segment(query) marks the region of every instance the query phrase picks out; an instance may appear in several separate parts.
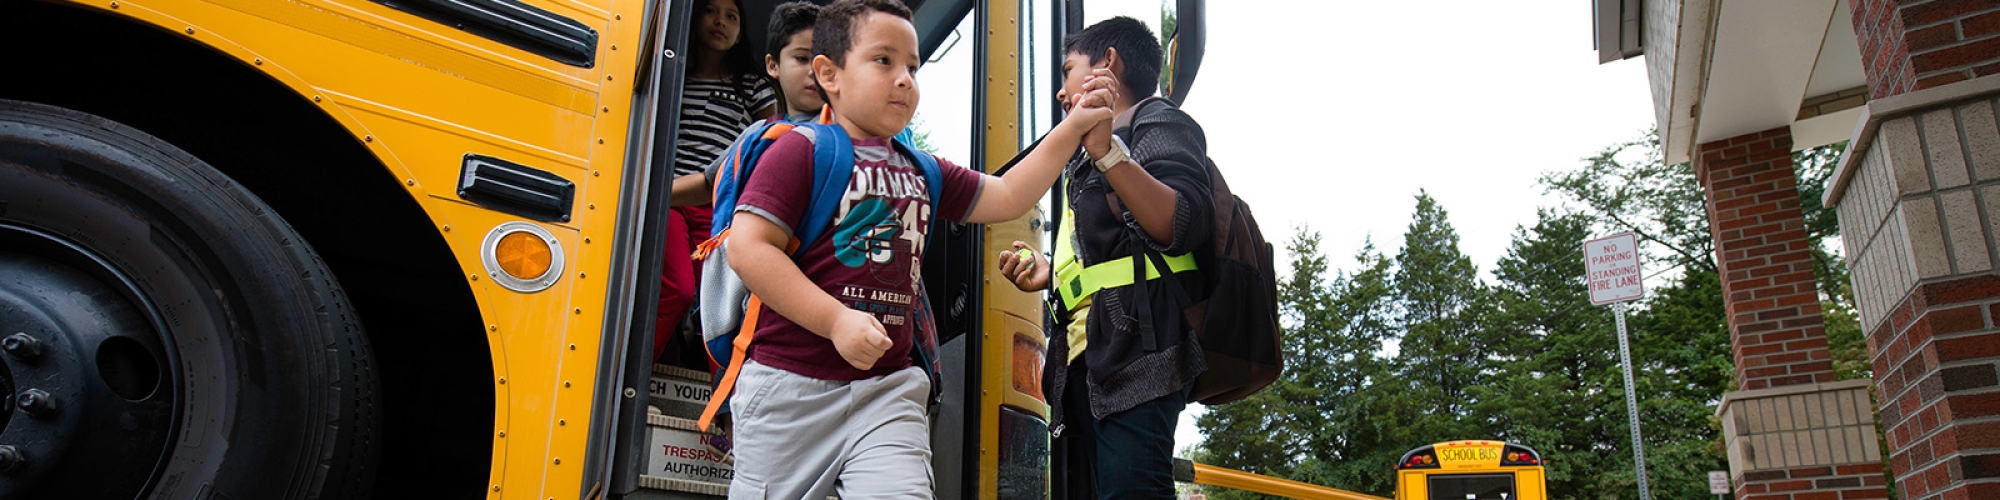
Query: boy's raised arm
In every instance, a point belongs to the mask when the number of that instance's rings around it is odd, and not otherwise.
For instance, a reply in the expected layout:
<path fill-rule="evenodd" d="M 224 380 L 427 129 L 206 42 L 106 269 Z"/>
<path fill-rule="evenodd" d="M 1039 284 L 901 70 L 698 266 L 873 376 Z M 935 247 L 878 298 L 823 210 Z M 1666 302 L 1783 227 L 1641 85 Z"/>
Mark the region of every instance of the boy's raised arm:
<path fill-rule="evenodd" d="M 846 307 L 807 277 L 783 249 L 790 239 L 781 226 L 759 215 L 744 213 L 734 219 L 731 236 L 727 241 L 730 265 L 747 287 L 775 312 L 816 334 L 831 340 L 844 359 L 857 369 L 868 370 L 894 345 L 883 326 L 873 315 Z"/>
<path fill-rule="evenodd" d="M 1071 156 L 1078 150 L 1084 134 L 1100 123 L 1111 120 L 1113 116 L 1110 106 L 1113 98 L 1110 90 L 1095 90 L 1083 97 L 1083 104 L 1074 107 L 1066 118 L 1051 131 L 1040 146 L 1002 176 L 987 176 L 983 178 L 981 193 L 965 222 L 983 224 L 1007 221 L 1020 217 L 1038 202 L 1054 183 Z"/>

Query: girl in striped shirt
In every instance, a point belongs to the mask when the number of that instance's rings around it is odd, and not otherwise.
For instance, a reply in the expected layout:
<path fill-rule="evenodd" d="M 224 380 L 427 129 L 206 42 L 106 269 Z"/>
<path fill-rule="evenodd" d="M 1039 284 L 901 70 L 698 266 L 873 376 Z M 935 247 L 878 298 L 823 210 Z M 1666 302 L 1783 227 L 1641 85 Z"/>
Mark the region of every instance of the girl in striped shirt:
<path fill-rule="evenodd" d="M 744 10 L 740 0 L 702 0 L 689 36 L 691 60 L 683 89 L 674 167 L 676 176 L 701 175 L 705 167 L 725 151 L 737 134 L 753 122 L 776 114 L 776 94 L 755 61 L 751 48 L 743 40 L 741 25 Z M 698 286 L 698 272 L 690 256 L 694 247 L 709 238 L 711 206 L 674 206 L 669 213 L 654 352 L 657 359 L 666 349 L 694 299 Z M 683 350 L 685 359 L 663 360 L 673 364 L 705 365 L 705 358 L 697 337 Z"/>

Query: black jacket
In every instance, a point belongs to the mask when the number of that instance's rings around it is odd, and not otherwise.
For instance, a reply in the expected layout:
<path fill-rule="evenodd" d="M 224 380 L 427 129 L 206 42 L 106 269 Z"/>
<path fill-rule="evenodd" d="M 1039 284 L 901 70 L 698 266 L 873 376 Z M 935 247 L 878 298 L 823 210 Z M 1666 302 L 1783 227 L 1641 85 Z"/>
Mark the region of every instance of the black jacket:
<path fill-rule="evenodd" d="M 1132 107 L 1129 127 L 1122 123 L 1114 133 L 1125 141 L 1135 162 L 1176 193 L 1171 241 L 1159 242 L 1146 235 L 1095 166 L 1078 154 L 1065 169 L 1066 183 L 1057 210 L 1074 210 L 1076 253 L 1084 266 L 1133 255 L 1143 249 L 1169 256 L 1207 249 L 1213 217 L 1204 132 L 1193 119 L 1166 100 L 1148 99 Z M 1086 324 L 1087 348 L 1079 361 L 1087 364 L 1091 413 L 1099 419 L 1187 387 L 1205 368 L 1202 353 L 1184 309 L 1193 305 L 1186 297 L 1205 297 L 1200 280 L 1185 272 L 1173 281 L 1184 288 L 1177 294 L 1165 278 L 1133 286 L 1103 289 L 1094 295 Z M 1052 328 L 1043 385 L 1049 401 L 1060 401 L 1067 384 L 1068 333 L 1059 324 Z M 1139 301 L 1146 301 L 1155 349 L 1145 349 Z M 1058 430 L 1063 420 L 1061 404 L 1052 404 L 1051 427 Z M 1066 321 L 1069 314 L 1057 312 L 1058 321 Z"/>

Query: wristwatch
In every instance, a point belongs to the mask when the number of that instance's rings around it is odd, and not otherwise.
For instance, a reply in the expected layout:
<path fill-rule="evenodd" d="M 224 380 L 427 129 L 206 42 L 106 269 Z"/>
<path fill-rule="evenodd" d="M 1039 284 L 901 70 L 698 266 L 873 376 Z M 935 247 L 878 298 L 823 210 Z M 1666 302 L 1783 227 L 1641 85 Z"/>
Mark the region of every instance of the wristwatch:
<path fill-rule="evenodd" d="M 1107 172 L 1111 169 L 1130 160 L 1129 150 L 1124 142 L 1118 136 L 1114 135 L 1111 139 L 1111 146 L 1102 158 L 1095 159 L 1096 168 L 1101 172 Z"/>

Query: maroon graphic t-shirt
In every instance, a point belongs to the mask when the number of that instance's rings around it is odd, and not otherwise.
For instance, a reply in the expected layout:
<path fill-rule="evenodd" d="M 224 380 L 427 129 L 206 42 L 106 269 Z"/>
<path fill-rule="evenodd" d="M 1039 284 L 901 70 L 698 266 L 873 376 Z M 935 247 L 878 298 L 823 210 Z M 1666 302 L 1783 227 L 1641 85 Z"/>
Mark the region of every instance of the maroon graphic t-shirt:
<path fill-rule="evenodd" d="M 873 314 L 895 343 L 870 370 L 857 370 L 842 358 L 831 341 L 766 308 L 761 312 L 749 358 L 765 365 L 822 380 L 852 381 L 889 374 L 909 366 L 915 301 L 924 299 L 916 293 L 930 220 L 936 215 L 952 221 L 964 221 L 979 194 L 981 174 L 940 159 L 943 200 L 930 200 L 926 178 L 912 160 L 898 153 L 885 138 L 854 139 L 855 169 L 829 229 L 793 261 L 813 283 L 848 307 Z M 779 139 L 768 148 L 739 196 L 736 216 L 762 216 L 795 234 L 811 200 L 813 131 L 801 126 Z"/>

